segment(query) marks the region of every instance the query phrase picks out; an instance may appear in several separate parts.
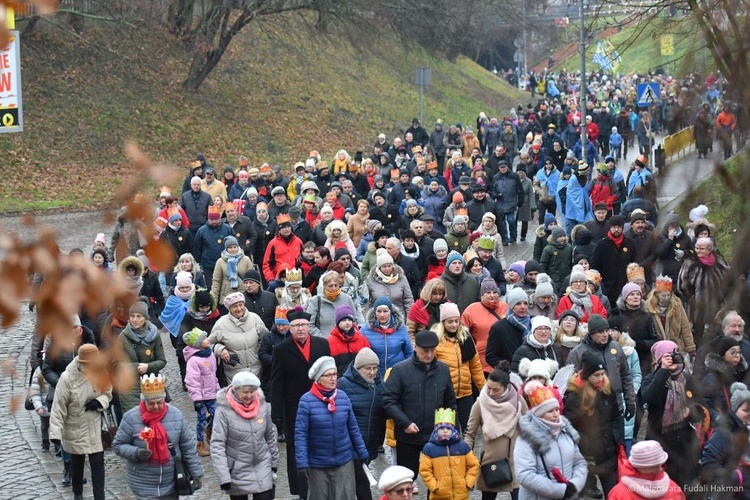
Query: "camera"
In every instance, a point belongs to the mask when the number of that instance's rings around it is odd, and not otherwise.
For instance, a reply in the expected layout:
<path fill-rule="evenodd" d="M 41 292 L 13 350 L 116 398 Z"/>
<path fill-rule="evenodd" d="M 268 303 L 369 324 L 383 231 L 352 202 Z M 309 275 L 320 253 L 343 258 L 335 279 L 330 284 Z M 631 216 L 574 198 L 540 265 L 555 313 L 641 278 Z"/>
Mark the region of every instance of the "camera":
<path fill-rule="evenodd" d="M 676 350 L 674 350 L 671 354 L 671 359 L 673 364 L 684 364 L 685 360 L 683 355 L 681 354 Z"/>

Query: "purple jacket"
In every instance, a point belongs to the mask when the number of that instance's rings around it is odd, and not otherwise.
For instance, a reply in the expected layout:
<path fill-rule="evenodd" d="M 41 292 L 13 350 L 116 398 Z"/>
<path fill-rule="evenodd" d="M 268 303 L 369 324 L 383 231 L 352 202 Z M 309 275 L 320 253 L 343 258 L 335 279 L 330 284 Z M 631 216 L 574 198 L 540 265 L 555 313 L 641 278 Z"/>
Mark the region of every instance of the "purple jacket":
<path fill-rule="evenodd" d="M 220 388 L 216 375 L 217 365 L 216 358 L 213 353 L 207 357 L 202 357 L 194 355 L 200 351 L 190 346 L 186 346 L 183 350 L 184 357 L 186 361 L 186 371 L 185 382 L 190 398 L 193 402 L 216 399 L 216 394 Z"/>

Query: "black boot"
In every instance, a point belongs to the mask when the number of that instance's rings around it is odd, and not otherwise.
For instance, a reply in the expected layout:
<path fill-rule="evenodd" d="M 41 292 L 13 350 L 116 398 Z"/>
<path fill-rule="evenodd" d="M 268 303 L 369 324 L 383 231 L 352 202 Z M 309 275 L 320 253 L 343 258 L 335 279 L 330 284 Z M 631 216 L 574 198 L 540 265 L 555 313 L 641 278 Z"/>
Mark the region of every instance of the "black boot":
<path fill-rule="evenodd" d="M 62 486 L 66 486 L 66 487 L 71 485 L 71 477 L 70 462 L 64 462 L 64 469 L 62 481 Z"/>
<path fill-rule="evenodd" d="M 277 442 L 280 443 L 285 443 L 286 441 L 285 432 L 283 431 L 279 431 L 277 437 Z"/>
<path fill-rule="evenodd" d="M 42 440 L 42 450 L 46 452 L 50 450 L 50 444 L 49 440 Z"/>
<path fill-rule="evenodd" d="M 74 496 L 74 500 L 83 500 L 84 498 L 82 494 L 75 494 Z"/>

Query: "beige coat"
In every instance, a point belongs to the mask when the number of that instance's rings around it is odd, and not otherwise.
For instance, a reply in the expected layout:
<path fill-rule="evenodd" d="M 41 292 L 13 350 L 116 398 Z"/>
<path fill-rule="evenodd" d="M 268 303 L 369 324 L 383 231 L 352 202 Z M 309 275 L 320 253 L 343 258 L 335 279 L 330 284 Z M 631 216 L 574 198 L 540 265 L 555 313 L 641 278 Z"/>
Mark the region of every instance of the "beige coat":
<path fill-rule="evenodd" d="M 215 266 L 212 280 L 211 291 L 216 298 L 219 304 L 223 304 L 224 298 L 231 293 L 236 292 L 244 292 L 246 287 L 243 281 L 243 275 L 253 268 L 253 261 L 247 256 L 243 256 L 238 263 L 238 288 L 234 289 L 231 287 L 229 279 L 227 275 L 227 262 L 222 256 L 218 259 Z"/>
<path fill-rule="evenodd" d="M 268 331 L 260 317 L 254 313 L 246 311 L 242 318 L 236 318 L 229 313 L 221 317 L 214 326 L 209 337 L 214 353 L 220 359 L 221 352 L 226 348 L 231 355 L 237 355 L 239 362 L 234 366 L 224 363 L 227 380 L 231 381 L 234 376 L 241 371 L 248 370 L 260 378 L 262 369 L 262 364 L 259 358 L 259 346 L 260 340 Z"/>
<path fill-rule="evenodd" d="M 480 472 L 476 487 L 479 491 L 496 492 L 508 492 L 520 487 L 515 475 L 515 467 L 513 453 L 519 432 L 519 426 L 517 422 L 511 429 L 494 439 L 488 440 L 483 437 L 482 448 L 482 453 L 480 457 Z M 505 459 L 509 458 L 509 465 L 514 477 L 511 483 L 493 488 L 488 487 L 484 482 L 481 471 L 481 466 L 486 464 Z M 510 411 L 507 416 L 498 414 L 498 422 L 488 423 L 483 421 L 479 400 L 472 407 L 465 437 L 465 441 L 472 449 L 479 429 L 485 429 L 487 425 L 507 426 L 507 421 L 512 417 Z M 519 396 L 520 406 L 519 417 L 527 412 L 527 405 L 523 397 Z"/>
<path fill-rule="evenodd" d="M 108 408 L 112 397 L 111 386 L 103 391 L 99 391 L 92 382 L 88 381 L 79 368 L 78 357 L 75 357 L 60 377 L 56 389 L 50 416 L 49 439 L 54 440 L 61 440 L 62 445 L 66 452 L 77 455 L 85 455 L 102 452 L 103 448 L 101 439 L 102 411 Z M 85 411 L 86 403 L 96 398 L 103 407 L 98 411 Z"/>

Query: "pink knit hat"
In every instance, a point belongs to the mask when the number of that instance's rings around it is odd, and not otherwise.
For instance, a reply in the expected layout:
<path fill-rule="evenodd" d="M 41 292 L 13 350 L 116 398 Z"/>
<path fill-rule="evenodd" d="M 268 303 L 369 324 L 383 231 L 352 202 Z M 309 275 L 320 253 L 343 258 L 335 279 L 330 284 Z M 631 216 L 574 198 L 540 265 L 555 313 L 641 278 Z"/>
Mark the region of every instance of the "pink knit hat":
<path fill-rule="evenodd" d="M 630 293 L 637 292 L 641 293 L 641 288 L 638 284 L 634 283 L 628 283 L 622 288 L 622 292 L 621 295 L 623 299 L 626 299 Z"/>
<path fill-rule="evenodd" d="M 629 458 L 630 464 L 635 468 L 648 468 L 662 465 L 668 460 L 668 455 L 657 441 L 651 440 L 646 440 L 633 445 L 631 449 L 631 454 Z"/>
<path fill-rule="evenodd" d="M 659 341 L 653 344 L 651 348 L 652 358 L 655 363 L 659 363 L 664 355 L 669 354 L 673 352 L 679 348 L 676 343 L 672 341 L 666 340 L 662 340 L 664 341 Z"/>
<path fill-rule="evenodd" d="M 441 322 L 451 318 L 460 318 L 460 313 L 458 307 L 455 303 L 448 302 L 440 305 L 440 320 Z"/>

